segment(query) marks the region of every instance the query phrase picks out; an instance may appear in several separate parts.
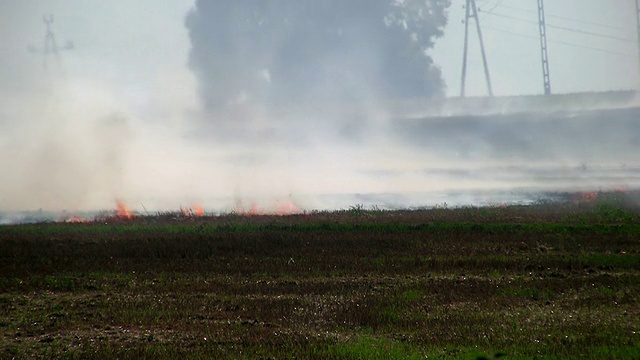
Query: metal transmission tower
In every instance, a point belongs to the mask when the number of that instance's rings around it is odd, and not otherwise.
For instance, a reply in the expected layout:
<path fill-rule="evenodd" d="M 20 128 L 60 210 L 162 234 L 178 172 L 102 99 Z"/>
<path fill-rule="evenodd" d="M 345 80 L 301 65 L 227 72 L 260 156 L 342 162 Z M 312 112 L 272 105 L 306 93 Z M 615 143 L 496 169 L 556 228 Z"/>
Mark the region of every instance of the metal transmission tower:
<path fill-rule="evenodd" d="M 465 91 L 467 67 L 468 50 L 469 22 L 471 18 L 474 18 L 476 25 L 476 30 L 478 35 L 483 63 L 486 82 L 489 96 L 493 96 L 492 88 L 488 66 L 480 24 L 480 20 L 478 16 L 478 12 L 475 0 L 466 0 L 465 10 L 466 8 L 465 22 L 465 34 L 463 56 L 463 61 L 461 81 L 461 97 L 465 97 Z"/>
<path fill-rule="evenodd" d="M 547 42 L 546 23 L 545 18 L 544 5 L 543 0 L 538 0 L 538 13 L 539 25 L 540 39 L 542 62 L 543 75 L 544 89 L 544 95 L 551 95 L 551 87 L 549 67 L 549 62 L 547 46 Z"/>
<path fill-rule="evenodd" d="M 43 62 L 43 66 L 46 70 L 47 66 L 47 59 L 49 54 L 53 53 L 58 63 L 60 62 L 59 51 L 66 50 L 70 50 L 74 48 L 73 42 L 69 41 L 65 42 L 64 46 L 60 47 L 57 46 L 54 34 L 51 29 L 51 25 L 54 21 L 54 16 L 50 14 L 43 16 L 43 21 L 46 27 L 46 32 L 43 49 L 38 49 L 33 46 L 29 46 L 28 49 L 31 53 L 42 53 L 44 58 Z"/>

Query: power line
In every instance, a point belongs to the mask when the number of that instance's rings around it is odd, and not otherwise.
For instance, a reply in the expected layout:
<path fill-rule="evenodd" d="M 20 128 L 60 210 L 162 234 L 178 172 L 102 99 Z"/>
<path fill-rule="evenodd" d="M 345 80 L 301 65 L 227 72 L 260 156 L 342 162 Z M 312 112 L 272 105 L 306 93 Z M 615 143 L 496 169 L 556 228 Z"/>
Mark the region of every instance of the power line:
<path fill-rule="evenodd" d="M 547 17 L 563 20 L 586 24 L 599 27 L 612 29 L 627 32 L 630 31 L 626 28 L 597 22 L 574 18 L 550 14 L 546 14 Z M 537 11 L 534 9 L 529 9 L 512 6 L 510 5 L 500 4 L 499 7 L 511 9 L 525 12 L 534 13 Z M 495 7 L 490 10 L 495 10 L 498 6 Z"/>
<path fill-rule="evenodd" d="M 569 27 L 562 26 L 551 24 L 546 24 L 547 27 L 553 28 L 566 31 L 604 38 L 621 41 L 628 42 L 635 42 L 634 40 L 615 36 L 588 31 Z M 494 16 L 504 18 L 537 25 L 540 22 L 531 20 L 494 12 L 484 12 L 485 14 Z"/>
<path fill-rule="evenodd" d="M 534 24 L 538 24 L 538 21 L 528 20 L 530 19 L 525 19 L 513 16 L 503 14 L 492 12 L 482 12 L 485 14 L 508 19 L 515 20 L 528 23 Z"/>
<path fill-rule="evenodd" d="M 497 8 L 501 6 L 504 0 L 499 0 L 488 10 L 486 11 L 490 12 L 494 11 Z M 483 11 L 483 10 L 479 8 L 479 11 Z"/>
<path fill-rule="evenodd" d="M 551 43 L 559 44 L 571 47 L 578 48 L 600 52 L 623 57 L 635 59 L 637 57 L 634 55 L 628 54 L 595 47 L 585 46 L 573 43 L 553 40 L 547 40 Z M 496 28 L 488 26 L 483 26 L 483 28 L 491 31 L 504 33 L 524 38 L 535 40 L 539 40 L 539 37 L 530 35 L 523 34 L 508 30 Z"/>
<path fill-rule="evenodd" d="M 555 25 L 549 24 L 546 25 L 549 27 L 556 28 L 556 29 L 574 32 L 588 35 L 611 39 L 627 42 L 635 42 L 634 40 L 610 35 L 603 34 L 587 31 L 578 29 Z"/>

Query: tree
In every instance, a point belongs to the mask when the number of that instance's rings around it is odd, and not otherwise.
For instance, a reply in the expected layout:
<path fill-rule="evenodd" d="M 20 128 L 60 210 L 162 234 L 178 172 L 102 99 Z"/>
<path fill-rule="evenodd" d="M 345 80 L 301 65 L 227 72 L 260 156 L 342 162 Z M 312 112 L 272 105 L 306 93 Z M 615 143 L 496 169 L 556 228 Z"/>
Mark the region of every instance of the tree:
<path fill-rule="evenodd" d="M 450 4 L 449 0 L 224 0 L 198 0 L 194 9 L 187 16 L 186 23 L 191 41 L 190 66 L 199 79 L 200 90 L 205 106 L 215 108 L 242 98 L 271 103 L 330 101 L 368 97 L 396 98 L 440 95 L 443 91 L 443 82 L 438 69 L 426 52 L 442 34 L 447 21 L 446 10 Z"/>

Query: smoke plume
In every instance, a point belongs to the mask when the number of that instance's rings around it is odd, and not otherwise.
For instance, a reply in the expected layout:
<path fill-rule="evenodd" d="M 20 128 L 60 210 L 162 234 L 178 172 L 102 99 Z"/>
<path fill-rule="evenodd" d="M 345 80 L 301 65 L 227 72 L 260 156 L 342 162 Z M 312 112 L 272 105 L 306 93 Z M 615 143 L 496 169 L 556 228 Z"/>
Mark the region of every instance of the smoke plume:
<path fill-rule="evenodd" d="M 447 20 L 448 0 L 299 0 L 260 0 L 214 1 L 198 0 L 185 20 L 192 46 L 189 58 L 189 66 L 197 77 L 201 99 L 206 112 L 218 116 L 206 119 L 222 126 L 226 122 L 245 122 L 258 111 L 270 111 L 273 117 L 283 117 L 272 113 L 278 109 L 298 109 L 308 114 L 299 121 L 323 122 L 323 119 L 309 119 L 308 113 L 331 113 L 345 105 L 350 109 L 365 109 L 382 99 L 417 97 L 425 98 L 444 96 L 444 84 L 439 70 L 427 53 L 437 38 L 442 36 Z"/>
<path fill-rule="evenodd" d="M 523 97 L 444 99 L 445 85 L 438 65 L 455 67 L 459 64 L 435 64 L 430 55 L 446 28 L 450 0 L 204 0 L 167 2 L 157 13 L 149 14 L 152 0 L 99 2 L 90 6 L 81 0 L 59 0 L 54 3 L 66 10 L 56 16 L 55 30 L 60 39 L 73 39 L 77 47 L 43 70 L 43 54 L 29 53 L 24 47 L 42 37 L 42 14 L 53 2 L 41 3 L 37 10 L 20 2 L 0 2 L 0 33 L 8 35 L 0 43 L 0 116 L 0 223 L 4 212 L 30 210 L 61 211 L 114 209 L 116 199 L 135 211 L 163 211 L 198 205 L 208 211 L 229 210 L 338 209 L 360 204 L 392 208 L 433 205 L 439 203 L 470 205 L 514 200 L 512 189 L 538 194 L 553 190 L 628 188 L 640 187 L 638 109 L 637 92 L 625 92 Z M 141 30 L 140 19 L 146 16 L 149 20 Z"/>

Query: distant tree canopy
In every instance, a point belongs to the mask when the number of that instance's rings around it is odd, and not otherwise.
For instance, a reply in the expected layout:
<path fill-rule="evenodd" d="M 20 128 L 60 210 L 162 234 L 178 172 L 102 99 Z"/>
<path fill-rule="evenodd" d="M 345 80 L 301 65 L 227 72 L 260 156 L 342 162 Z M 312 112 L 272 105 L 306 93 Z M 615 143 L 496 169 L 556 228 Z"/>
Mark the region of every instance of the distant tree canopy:
<path fill-rule="evenodd" d="M 443 33 L 451 0 L 198 0 L 186 20 L 192 45 L 190 56 L 190 67 L 198 77 L 201 94 L 206 106 L 213 107 L 219 106 L 241 96 L 272 102 L 354 99 L 366 96 L 393 98 L 441 95 L 444 87 L 440 72 L 426 52 Z"/>

